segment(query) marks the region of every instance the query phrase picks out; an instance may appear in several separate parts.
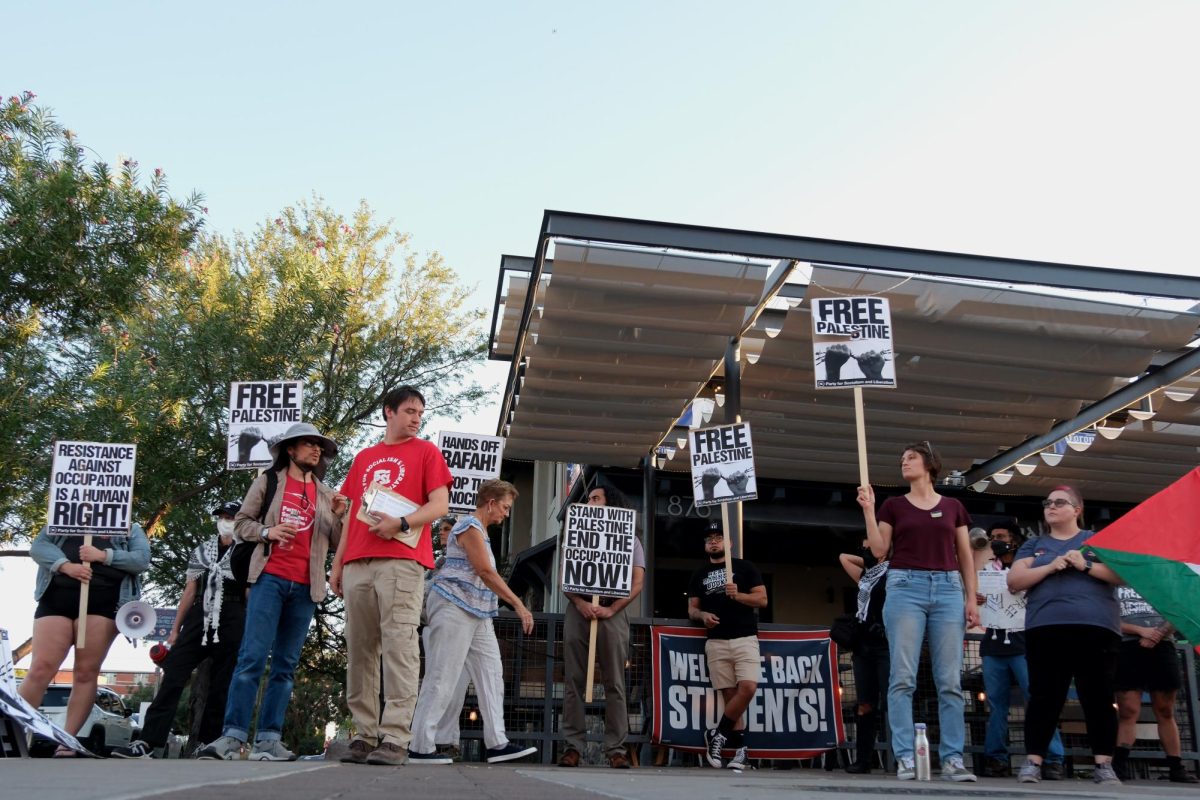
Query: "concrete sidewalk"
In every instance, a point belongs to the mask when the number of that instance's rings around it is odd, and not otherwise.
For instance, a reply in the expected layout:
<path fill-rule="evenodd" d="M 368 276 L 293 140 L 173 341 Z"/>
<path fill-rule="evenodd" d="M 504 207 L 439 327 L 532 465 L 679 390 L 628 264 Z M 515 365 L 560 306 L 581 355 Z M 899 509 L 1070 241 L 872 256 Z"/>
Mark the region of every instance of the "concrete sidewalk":
<path fill-rule="evenodd" d="M 599 767 L 570 769 L 537 766 L 468 764 L 392 767 L 355 766 L 313 761 L 282 763 L 193 761 L 187 760 L 152 761 L 13 759 L 0 761 L 0 796 L 17 800 L 134 800 L 138 798 L 167 798 L 173 800 L 322 800 L 329 797 L 356 800 L 389 800 L 414 794 L 434 800 L 481 800 L 485 798 L 535 800 L 602 800 L 609 797 L 624 800 L 793 800 L 798 796 L 827 800 L 880 795 L 924 795 L 953 800 L 960 798 L 1059 798 L 1075 800 L 1090 798 L 1195 798 L 1194 788 L 1157 781 L 1134 781 L 1119 787 L 1098 787 L 1084 779 L 1024 786 L 1013 779 L 982 779 L 977 783 L 901 783 L 889 775 L 855 776 L 818 770 L 749 770 L 744 773 L 698 768 L 647 768 L 619 771 Z"/>

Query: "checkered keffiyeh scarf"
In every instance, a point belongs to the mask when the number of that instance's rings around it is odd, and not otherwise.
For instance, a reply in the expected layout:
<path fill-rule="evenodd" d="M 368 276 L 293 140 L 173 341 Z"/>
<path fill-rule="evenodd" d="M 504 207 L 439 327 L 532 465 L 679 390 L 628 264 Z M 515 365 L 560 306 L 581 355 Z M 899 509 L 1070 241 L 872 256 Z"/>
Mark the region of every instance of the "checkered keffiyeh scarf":
<path fill-rule="evenodd" d="M 219 624 L 224 591 L 224 580 L 235 580 L 230 562 L 234 547 L 234 543 L 227 547 L 224 554 L 218 558 L 219 548 L 219 537 L 214 536 L 197 547 L 189 560 L 186 576 L 188 582 L 204 577 L 203 592 L 203 616 L 202 641 L 211 633 L 211 643 L 219 642 Z"/>
<path fill-rule="evenodd" d="M 884 577 L 889 567 L 889 561 L 882 561 L 865 570 L 858 584 L 857 608 L 856 617 L 860 622 L 865 622 L 868 615 L 872 591 L 880 579 Z"/>

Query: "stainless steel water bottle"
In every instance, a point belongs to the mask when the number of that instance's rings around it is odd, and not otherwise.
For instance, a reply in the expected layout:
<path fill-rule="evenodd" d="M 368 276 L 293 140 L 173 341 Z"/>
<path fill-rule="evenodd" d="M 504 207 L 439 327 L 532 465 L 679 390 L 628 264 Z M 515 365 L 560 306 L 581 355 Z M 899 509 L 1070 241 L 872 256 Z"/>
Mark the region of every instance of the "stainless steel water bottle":
<path fill-rule="evenodd" d="M 914 748 L 916 781 L 931 781 L 930 755 L 929 746 L 925 723 L 916 723 L 915 727 Z"/>

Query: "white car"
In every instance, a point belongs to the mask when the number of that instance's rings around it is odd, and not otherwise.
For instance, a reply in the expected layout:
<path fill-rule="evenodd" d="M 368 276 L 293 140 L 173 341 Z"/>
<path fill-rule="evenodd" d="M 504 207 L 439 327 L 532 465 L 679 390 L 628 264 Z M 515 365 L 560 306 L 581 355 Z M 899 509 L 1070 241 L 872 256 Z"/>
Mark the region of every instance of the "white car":
<path fill-rule="evenodd" d="M 134 725 L 131 719 L 133 711 L 126 707 L 122 698 L 110 689 L 100 687 L 94 704 L 88 717 L 77 735 L 81 743 L 96 755 L 107 756 L 112 747 L 128 745 L 134 734 Z M 39 710 L 61 727 L 65 726 L 68 699 L 72 686 L 64 684 L 54 684 L 48 687 Z M 41 737 L 35 737 L 31 745 L 32 754 L 51 754 L 57 745 Z"/>

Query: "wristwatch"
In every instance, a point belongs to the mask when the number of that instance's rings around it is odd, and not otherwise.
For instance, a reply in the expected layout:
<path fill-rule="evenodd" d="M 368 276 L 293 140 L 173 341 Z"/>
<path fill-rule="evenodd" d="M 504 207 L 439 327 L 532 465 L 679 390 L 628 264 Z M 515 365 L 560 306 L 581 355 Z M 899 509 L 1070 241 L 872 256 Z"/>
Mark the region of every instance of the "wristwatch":
<path fill-rule="evenodd" d="M 1089 560 L 1085 560 L 1085 565 L 1083 571 L 1089 574 L 1093 566 L 1093 561 Z"/>
<path fill-rule="evenodd" d="M 410 526 L 405 517 L 400 517 L 400 528 L 401 532 L 410 532 Z"/>
<path fill-rule="evenodd" d="M 262 542 L 269 542 L 270 527 L 263 527 L 260 533 L 260 538 Z"/>

